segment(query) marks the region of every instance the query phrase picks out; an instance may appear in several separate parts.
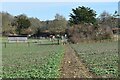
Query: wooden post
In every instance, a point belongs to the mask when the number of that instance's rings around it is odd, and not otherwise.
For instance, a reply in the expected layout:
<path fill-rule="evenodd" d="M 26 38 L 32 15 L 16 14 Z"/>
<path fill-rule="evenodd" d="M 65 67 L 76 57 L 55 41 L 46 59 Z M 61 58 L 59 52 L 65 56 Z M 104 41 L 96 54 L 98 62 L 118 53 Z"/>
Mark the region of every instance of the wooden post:
<path fill-rule="evenodd" d="M 6 47 L 6 41 L 5 43 L 5 49 Z"/>
<path fill-rule="evenodd" d="M 60 35 L 57 35 L 57 42 L 59 46 L 59 43 Z"/>
<path fill-rule="evenodd" d="M 28 41 L 28 47 L 30 47 L 30 43 Z"/>
<path fill-rule="evenodd" d="M 58 46 L 59 44 L 59 38 L 58 40 Z"/>

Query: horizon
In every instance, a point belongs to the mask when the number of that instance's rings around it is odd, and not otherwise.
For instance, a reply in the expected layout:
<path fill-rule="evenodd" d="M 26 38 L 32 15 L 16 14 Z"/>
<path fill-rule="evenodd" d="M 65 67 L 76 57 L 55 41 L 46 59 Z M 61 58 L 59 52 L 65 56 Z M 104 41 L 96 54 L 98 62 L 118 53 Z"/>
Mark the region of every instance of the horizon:
<path fill-rule="evenodd" d="M 68 19 L 69 21 L 69 16 L 71 12 L 72 14 L 72 9 L 74 9 L 78 7 L 79 6 L 83 6 L 88 7 L 94 10 L 95 11 L 96 11 L 97 16 L 95 17 L 97 17 L 104 11 L 108 12 L 110 14 L 114 14 L 115 11 L 118 11 L 118 2 L 3 2 L 2 5 L 2 9 L 1 9 L 2 11 L 0 12 L 6 12 L 14 16 L 20 15 L 21 14 L 25 14 L 26 16 L 31 17 L 37 18 L 41 21 L 52 20 L 54 19 L 55 14 L 57 14 L 57 13 L 65 17 L 67 21 Z"/>

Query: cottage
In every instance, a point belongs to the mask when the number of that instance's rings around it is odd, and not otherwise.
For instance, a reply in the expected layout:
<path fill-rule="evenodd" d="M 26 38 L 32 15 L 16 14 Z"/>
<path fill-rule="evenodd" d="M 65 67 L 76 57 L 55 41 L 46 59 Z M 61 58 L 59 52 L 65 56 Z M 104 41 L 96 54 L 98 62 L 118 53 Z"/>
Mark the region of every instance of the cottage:
<path fill-rule="evenodd" d="M 28 40 L 27 36 L 21 35 L 17 36 L 19 35 L 15 36 L 8 36 L 8 42 L 27 42 L 27 38 Z"/>

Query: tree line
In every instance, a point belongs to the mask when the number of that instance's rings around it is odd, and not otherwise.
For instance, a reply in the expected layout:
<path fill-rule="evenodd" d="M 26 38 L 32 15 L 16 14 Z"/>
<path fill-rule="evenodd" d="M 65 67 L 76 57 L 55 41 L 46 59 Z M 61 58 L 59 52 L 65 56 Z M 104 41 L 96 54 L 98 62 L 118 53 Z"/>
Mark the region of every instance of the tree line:
<path fill-rule="evenodd" d="M 57 34 L 68 34 L 69 39 L 74 42 L 77 42 L 82 40 L 93 39 L 95 40 L 100 38 L 101 39 L 110 38 L 112 34 L 111 29 L 113 28 L 120 27 L 120 23 L 118 23 L 119 17 L 118 13 L 116 10 L 113 14 L 107 13 L 109 12 L 103 11 L 96 19 L 96 11 L 88 7 L 80 6 L 76 7 L 78 8 L 72 9 L 72 13 L 68 14 L 70 16 L 69 20 L 66 20 L 65 17 L 59 14 L 56 14 L 54 19 L 52 20 L 41 21 L 40 19 L 32 17 L 27 17 L 27 15 L 23 14 L 22 14 L 15 16 L 12 15 L 6 12 L 0 12 L 0 14 L 2 17 L 2 23 L 1 28 L 2 26 L 2 32 L 3 36 L 10 35 L 10 34 L 19 35 L 25 34 L 28 35 L 34 35 L 38 36 L 42 33 Z"/>

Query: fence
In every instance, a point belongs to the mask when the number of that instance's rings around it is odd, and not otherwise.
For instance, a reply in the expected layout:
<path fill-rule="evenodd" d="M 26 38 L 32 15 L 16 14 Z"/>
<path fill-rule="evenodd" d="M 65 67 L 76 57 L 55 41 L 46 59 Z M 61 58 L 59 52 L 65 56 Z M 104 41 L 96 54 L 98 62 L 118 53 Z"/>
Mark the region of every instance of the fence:
<path fill-rule="evenodd" d="M 8 42 L 27 42 L 27 36 L 8 36 Z"/>

